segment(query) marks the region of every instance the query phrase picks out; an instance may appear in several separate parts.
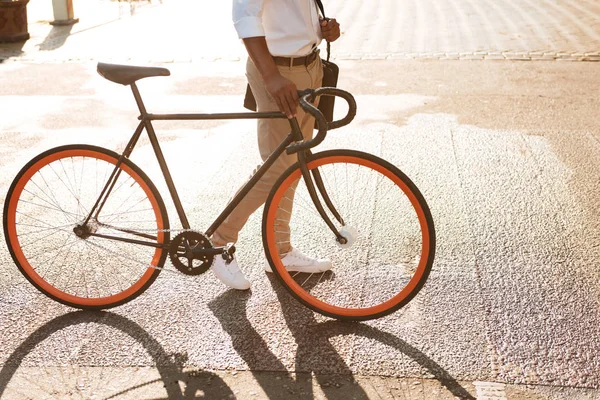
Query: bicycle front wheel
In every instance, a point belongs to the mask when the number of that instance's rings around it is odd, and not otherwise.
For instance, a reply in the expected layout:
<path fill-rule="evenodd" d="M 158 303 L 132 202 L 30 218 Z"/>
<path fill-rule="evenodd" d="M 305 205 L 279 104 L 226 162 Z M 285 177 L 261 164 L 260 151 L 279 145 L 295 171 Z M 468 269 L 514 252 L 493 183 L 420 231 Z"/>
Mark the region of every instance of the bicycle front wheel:
<path fill-rule="evenodd" d="M 86 220 L 115 168 L 120 156 L 113 151 L 90 145 L 70 145 L 49 150 L 36 157 L 23 168 L 12 183 L 6 198 L 3 217 L 5 238 L 12 257 L 22 273 L 36 288 L 56 301 L 74 307 L 88 309 L 104 309 L 122 304 L 136 297 L 146 290 L 157 277 L 168 253 L 161 245 L 168 242 L 168 216 L 160 195 L 150 180 L 137 166 L 126 158 L 117 170 L 116 180 L 98 215 L 89 221 L 91 235 L 75 234 L 76 228 Z"/>
<path fill-rule="evenodd" d="M 428 206 L 416 186 L 395 166 L 371 154 L 348 150 L 334 150 L 312 155 L 307 165 L 311 175 L 321 177 L 326 195 L 319 194 L 320 201 L 338 230 L 348 239 L 348 244 L 340 245 L 332 231 L 326 224 L 314 205 L 305 183 L 298 163 L 288 169 L 274 186 L 266 202 L 263 220 L 263 242 L 267 258 L 275 274 L 283 284 L 301 303 L 324 315 L 343 320 L 365 320 L 378 318 L 393 312 L 409 302 L 423 286 L 432 267 L 435 249 L 434 225 Z M 331 259 L 332 269 L 324 273 L 310 273 L 288 272 L 281 261 L 291 246 L 310 256 Z M 341 223 L 334 217 L 335 213 L 326 204 L 326 196 L 341 219 Z"/>

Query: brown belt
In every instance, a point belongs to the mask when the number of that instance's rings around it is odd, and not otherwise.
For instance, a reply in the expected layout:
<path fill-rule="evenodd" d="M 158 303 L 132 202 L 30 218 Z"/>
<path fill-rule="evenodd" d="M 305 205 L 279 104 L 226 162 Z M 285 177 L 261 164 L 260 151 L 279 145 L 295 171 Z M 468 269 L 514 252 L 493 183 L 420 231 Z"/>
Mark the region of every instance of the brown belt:
<path fill-rule="evenodd" d="M 308 66 L 318 57 L 319 53 L 319 48 L 308 55 L 299 57 L 273 57 L 274 61 L 276 65 L 285 66 L 297 66 L 301 65 Z"/>

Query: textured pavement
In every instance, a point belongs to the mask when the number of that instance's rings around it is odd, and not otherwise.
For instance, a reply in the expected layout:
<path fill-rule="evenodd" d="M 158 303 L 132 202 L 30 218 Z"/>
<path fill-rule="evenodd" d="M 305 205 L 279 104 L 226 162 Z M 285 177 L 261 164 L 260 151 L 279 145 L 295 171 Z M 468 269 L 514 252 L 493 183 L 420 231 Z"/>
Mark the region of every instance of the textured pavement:
<path fill-rule="evenodd" d="M 362 324 L 342 324 L 316 315 L 299 305 L 262 271 L 263 257 L 259 233 L 260 213 L 255 214 L 241 233 L 238 257 L 254 288 L 249 294 L 226 290 L 210 273 L 193 279 L 165 271 L 145 295 L 108 313 L 74 313 L 42 296 L 18 273 L 6 250 L 0 251 L 0 329 L 4 338 L 0 346 L 0 390 L 14 398 L 44 397 L 27 393 L 55 393 L 76 398 L 95 392 L 99 397 L 162 398 L 196 388 L 208 391 L 215 385 L 239 398 L 274 398 L 282 387 L 273 374 L 261 375 L 260 371 L 291 371 L 314 375 L 310 382 L 294 375 L 288 388 L 301 397 L 346 398 L 338 389 L 352 385 L 355 398 L 375 397 L 369 376 L 392 376 L 374 386 L 381 398 L 491 398 L 525 398 L 578 399 L 597 398 L 600 385 L 599 272 L 598 174 L 600 162 L 600 132 L 597 125 L 598 98 L 589 82 L 598 82 L 599 73 L 594 63 L 488 63 L 385 61 L 342 61 L 342 86 L 357 95 L 359 115 L 349 127 L 330 133 L 322 148 L 349 147 L 378 154 L 400 167 L 420 187 L 432 210 L 438 238 L 435 266 L 425 287 L 408 306 L 387 318 Z M 1 66 L 0 84 L 12 94 L 0 96 L 2 168 L 0 191 L 3 197 L 16 171 L 37 153 L 60 144 L 83 142 L 121 149 L 135 124 L 135 105 L 127 89 L 106 81 L 95 73 L 95 64 L 45 64 L 9 63 Z M 257 162 L 254 127 L 250 121 L 165 122 L 156 127 L 193 226 L 203 230 Z M 139 85 L 150 111 L 240 111 L 244 79 L 240 62 L 170 64 L 172 77 L 147 79 Z M 132 157 L 166 192 L 147 141 L 142 141 Z M 415 385 L 438 395 L 411 392 Z M 252 371 L 237 377 L 222 371 Z"/>
<path fill-rule="evenodd" d="M 330 0 L 325 2 L 327 15 L 338 18 L 342 26 L 342 36 L 331 48 L 335 59 L 388 59 L 545 60 L 600 61 L 600 4 L 594 0 L 560 1 L 551 0 L 501 1 L 459 0 L 380 0 L 368 2 L 356 0 Z M 246 56 L 231 23 L 231 1 L 164 0 L 140 1 L 130 3 L 107 0 L 73 0 L 75 14 L 81 21 L 73 26 L 52 27 L 47 23 L 53 16 L 49 0 L 31 0 L 28 7 L 31 39 L 24 43 L 0 46 L 0 58 L 34 62 L 92 60 L 149 62 L 195 61 L 220 59 L 235 60 Z"/>
<path fill-rule="evenodd" d="M 600 41 L 600 5 L 594 0 L 565 1 L 541 0 L 514 1 L 510 0 L 493 1 L 489 0 L 383 0 L 371 2 L 354 1 L 328 1 L 329 14 L 338 18 L 344 26 L 344 36 L 336 50 L 340 57 L 362 57 L 419 58 L 512 59 L 547 59 L 568 57 L 598 59 L 598 48 Z"/>

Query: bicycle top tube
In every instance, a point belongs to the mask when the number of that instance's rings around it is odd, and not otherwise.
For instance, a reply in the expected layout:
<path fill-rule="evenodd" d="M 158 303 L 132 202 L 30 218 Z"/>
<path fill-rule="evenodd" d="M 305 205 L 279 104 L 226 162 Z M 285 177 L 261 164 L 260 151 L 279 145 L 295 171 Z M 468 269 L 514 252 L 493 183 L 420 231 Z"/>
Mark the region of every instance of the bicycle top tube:
<path fill-rule="evenodd" d="M 349 92 L 336 88 L 322 87 L 315 89 L 308 89 L 298 92 L 301 107 L 316 119 L 318 128 L 318 133 L 312 140 L 290 145 L 285 151 L 290 154 L 314 147 L 321 143 L 324 139 L 328 130 L 338 128 L 349 124 L 356 114 L 356 103 L 354 97 Z M 255 112 L 233 113 L 217 113 L 155 114 L 147 113 L 135 81 L 145 78 L 157 76 L 170 76 L 170 72 L 167 68 L 151 67 L 144 67 L 102 63 L 98 63 L 97 68 L 98 73 L 106 79 L 119 84 L 131 86 L 137 103 L 141 113 L 139 119 L 143 121 L 162 120 L 209 120 L 232 119 L 282 119 L 287 117 L 283 112 Z M 347 102 L 349 107 L 347 115 L 340 120 L 328 122 L 318 108 L 311 104 L 318 96 L 330 96 L 341 97 Z M 290 120 L 290 124 L 293 130 L 294 125 Z"/>

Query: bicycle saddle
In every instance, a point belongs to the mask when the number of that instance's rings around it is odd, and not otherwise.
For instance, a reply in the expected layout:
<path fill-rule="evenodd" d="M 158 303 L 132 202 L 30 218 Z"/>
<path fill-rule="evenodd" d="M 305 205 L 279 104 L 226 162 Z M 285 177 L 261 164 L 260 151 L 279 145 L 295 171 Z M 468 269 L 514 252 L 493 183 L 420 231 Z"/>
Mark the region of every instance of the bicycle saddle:
<path fill-rule="evenodd" d="M 103 63 L 98 63 L 97 72 L 103 77 L 113 82 L 125 85 L 129 85 L 140 79 L 155 76 L 170 76 L 170 72 L 167 68 L 151 67 L 143 67 L 122 65 Z"/>

